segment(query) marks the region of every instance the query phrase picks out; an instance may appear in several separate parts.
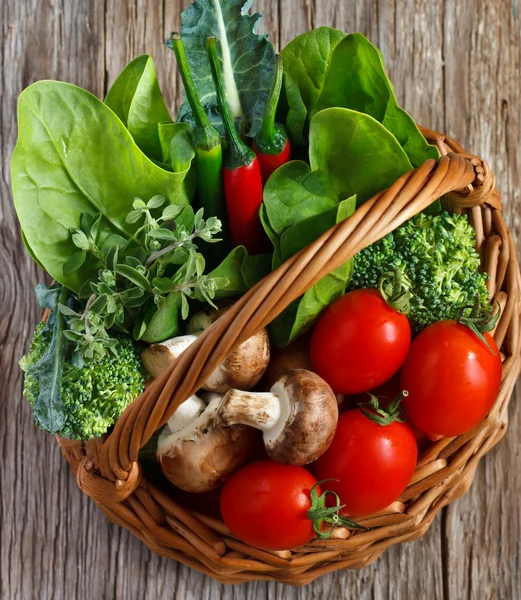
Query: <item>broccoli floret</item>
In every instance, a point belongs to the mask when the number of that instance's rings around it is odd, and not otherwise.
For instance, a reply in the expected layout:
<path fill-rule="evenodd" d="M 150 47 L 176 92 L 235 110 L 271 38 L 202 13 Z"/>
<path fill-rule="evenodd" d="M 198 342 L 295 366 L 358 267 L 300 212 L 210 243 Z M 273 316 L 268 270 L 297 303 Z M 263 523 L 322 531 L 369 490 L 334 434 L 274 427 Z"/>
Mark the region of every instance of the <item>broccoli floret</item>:
<path fill-rule="evenodd" d="M 410 281 L 412 294 L 409 318 L 414 329 L 419 330 L 436 321 L 457 318 L 462 307 L 472 306 L 478 295 L 483 309 L 490 310 L 489 297 L 486 285 L 487 275 L 479 272 L 480 260 L 475 245 L 475 233 L 465 215 L 458 215 L 446 212 L 435 215 L 420 213 L 381 240 L 363 250 L 355 258 L 353 275 L 349 288 L 378 288 L 381 274 L 398 269 Z"/>
<path fill-rule="evenodd" d="M 61 396 L 67 421 L 58 433 L 62 437 L 85 440 L 104 435 L 124 410 L 144 390 L 145 372 L 140 361 L 138 353 L 131 339 L 119 336 L 116 348 L 117 356 L 110 352 L 100 359 L 92 361 L 80 368 L 69 362 L 64 363 L 61 386 Z M 33 406 L 39 395 L 39 381 L 27 370 L 42 357 L 52 335 L 51 331 L 45 329 L 41 323 L 36 329 L 29 353 L 21 359 L 20 366 L 25 371 L 24 394 Z M 41 425 L 35 415 L 36 425 Z"/>

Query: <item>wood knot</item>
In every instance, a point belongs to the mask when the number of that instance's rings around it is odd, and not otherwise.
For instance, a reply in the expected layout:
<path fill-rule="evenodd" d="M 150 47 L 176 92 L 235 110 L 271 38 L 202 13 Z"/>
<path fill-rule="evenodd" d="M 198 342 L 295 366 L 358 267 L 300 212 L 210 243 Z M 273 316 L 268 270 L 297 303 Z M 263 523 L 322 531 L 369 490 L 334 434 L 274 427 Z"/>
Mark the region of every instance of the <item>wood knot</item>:
<path fill-rule="evenodd" d="M 101 502 L 105 504 L 117 503 L 121 502 L 130 496 L 139 485 L 141 478 L 141 469 L 138 462 L 133 463 L 126 480 L 117 479 L 113 482 L 102 477 L 95 469 L 93 461 L 86 457 L 79 464 L 77 475 L 77 482 L 80 489 L 91 498 L 97 502 Z"/>

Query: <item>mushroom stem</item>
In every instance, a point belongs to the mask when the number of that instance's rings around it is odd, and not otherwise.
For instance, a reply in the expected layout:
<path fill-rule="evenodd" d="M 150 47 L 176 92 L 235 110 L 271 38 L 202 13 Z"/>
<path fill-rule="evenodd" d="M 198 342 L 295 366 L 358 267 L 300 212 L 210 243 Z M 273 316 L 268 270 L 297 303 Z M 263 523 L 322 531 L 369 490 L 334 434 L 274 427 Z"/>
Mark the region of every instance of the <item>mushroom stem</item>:
<path fill-rule="evenodd" d="M 214 423 L 218 426 L 230 426 L 236 424 L 241 424 L 250 426 L 265 432 L 271 431 L 279 424 L 283 426 L 290 416 L 291 408 L 289 400 L 273 392 L 248 392 L 232 389 L 223 396 Z"/>
<path fill-rule="evenodd" d="M 338 410 L 336 398 L 329 385 L 315 373 L 302 369 L 297 369 L 284 374 L 272 387 L 270 392 L 248 392 L 231 389 L 223 396 L 213 420 L 215 426 L 247 425 L 261 430 L 266 451 L 271 458 L 287 464 L 303 465 L 317 459 L 327 448 L 333 439 L 338 417 Z"/>
<path fill-rule="evenodd" d="M 193 422 L 203 413 L 207 406 L 198 396 L 194 395 L 183 402 L 177 409 L 168 421 L 168 427 L 173 434 L 181 430 L 186 426 Z"/>

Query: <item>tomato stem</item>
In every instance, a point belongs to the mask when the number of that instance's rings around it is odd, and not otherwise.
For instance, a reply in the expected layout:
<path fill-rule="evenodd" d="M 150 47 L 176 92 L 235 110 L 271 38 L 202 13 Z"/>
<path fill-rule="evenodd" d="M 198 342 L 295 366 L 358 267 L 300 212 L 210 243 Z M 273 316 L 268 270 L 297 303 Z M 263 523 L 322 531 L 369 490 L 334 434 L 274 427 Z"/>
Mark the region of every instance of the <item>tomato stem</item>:
<path fill-rule="evenodd" d="M 494 354 L 493 350 L 488 342 L 484 333 L 491 331 L 495 328 L 501 315 L 501 307 L 497 301 L 498 311 L 494 314 L 487 310 L 482 308 L 480 296 L 476 294 L 474 305 L 470 306 L 465 306 L 461 308 L 457 321 L 468 328 L 486 345 L 490 352 Z M 466 313 L 470 308 L 470 313 Z"/>
<path fill-rule="evenodd" d="M 394 422 L 403 422 L 404 420 L 402 416 L 400 405 L 403 398 L 409 395 L 407 391 L 403 390 L 388 406 L 386 409 L 382 408 L 378 399 L 376 396 L 368 392 L 370 399 L 369 403 L 359 404 L 359 409 L 367 418 L 381 426 L 386 426 Z M 371 407 L 367 410 L 365 406 Z"/>
<path fill-rule="evenodd" d="M 307 512 L 307 518 L 313 522 L 313 528 L 318 539 L 327 539 L 331 537 L 334 527 L 342 527 L 368 530 L 368 529 L 358 524 L 349 518 L 339 515 L 339 511 L 346 505 L 341 505 L 339 496 L 333 490 L 327 490 L 319 495 L 317 489 L 320 485 L 328 481 L 339 481 L 334 479 L 326 479 L 318 482 L 313 486 L 310 492 L 310 497 L 312 505 Z M 330 507 L 326 506 L 327 496 L 329 495 L 333 496 L 335 500 L 335 506 Z M 322 531 L 322 526 L 324 522 L 333 525 L 333 528 L 326 531 Z"/>
<path fill-rule="evenodd" d="M 379 282 L 379 289 L 382 296 L 387 304 L 402 314 L 407 315 L 410 310 L 410 300 L 413 295 L 411 291 L 412 284 L 407 276 L 398 267 L 392 271 L 387 272 L 381 275 Z"/>

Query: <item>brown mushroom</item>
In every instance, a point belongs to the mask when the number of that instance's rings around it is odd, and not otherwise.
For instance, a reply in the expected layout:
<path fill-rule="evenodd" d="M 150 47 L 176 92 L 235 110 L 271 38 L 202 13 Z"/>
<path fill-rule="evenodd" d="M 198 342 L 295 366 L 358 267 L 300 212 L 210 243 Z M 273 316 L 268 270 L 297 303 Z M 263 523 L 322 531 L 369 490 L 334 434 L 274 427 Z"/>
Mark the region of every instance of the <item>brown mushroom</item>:
<path fill-rule="evenodd" d="M 270 348 L 267 330 L 263 329 L 235 348 L 227 357 L 213 372 L 203 386 L 204 390 L 214 392 L 223 393 L 232 388 L 244 390 L 250 389 L 259 382 L 268 366 L 270 358 Z M 188 329 L 191 333 L 148 346 L 142 353 L 141 358 L 146 369 L 152 376 L 156 377 L 163 373 L 188 346 L 195 341 L 202 330 L 195 331 L 196 326 L 207 328 L 225 309 L 218 311 L 207 311 L 196 314 L 189 322 Z"/>
<path fill-rule="evenodd" d="M 193 396 L 183 403 L 169 420 L 159 436 L 156 454 L 162 471 L 169 481 L 182 490 L 197 493 L 209 491 L 218 487 L 238 468 L 246 462 L 255 445 L 256 433 L 253 429 L 242 425 L 223 427 L 214 426 L 213 421 L 221 400 L 220 394 L 209 394 L 209 402 L 207 406 L 198 396 Z"/>
<path fill-rule="evenodd" d="M 304 465 L 315 460 L 324 453 L 332 441 L 336 428 L 338 417 L 338 409 L 336 397 L 328 384 L 312 371 L 297 369 L 282 376 L 272 387 L 270 392 L 248 392 L 232 389 L 223 396 L 213 423 L 218 426 L 230 426 L 236 424 L 246 425 L 262 430 L 266 452 L 272 458 L 280 462 L 296 465 Z"/>

